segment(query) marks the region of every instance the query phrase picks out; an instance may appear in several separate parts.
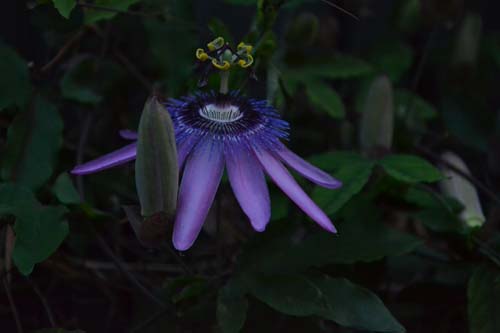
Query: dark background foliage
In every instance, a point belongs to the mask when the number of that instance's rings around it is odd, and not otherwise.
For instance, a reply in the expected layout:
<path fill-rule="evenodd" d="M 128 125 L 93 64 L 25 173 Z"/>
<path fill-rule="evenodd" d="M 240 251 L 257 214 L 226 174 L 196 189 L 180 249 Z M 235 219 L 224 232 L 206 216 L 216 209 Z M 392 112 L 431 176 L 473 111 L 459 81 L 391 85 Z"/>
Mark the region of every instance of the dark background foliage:
<path fill-rule="evenodd" d="M 499 112 L 500 27 L 497 19 L 499 6 L 495 1 L 435 0 L 354 0 L 334 2 L 357 16 L 358 20 L 321 0 L 228 0 L 224 1 L 150 0 L 36 0 L 30 1 L 3 1 L 0 16 L 0 232 L 1 253 L 0 332 L 199 332 L 443 332 L 500 333 L 500 122 Z M 343 189 L 333 191 L 316 188 L 304 181 L 300 182 L 337 225 L 340 233 L 334 237 L 320 230 L 275 188 L 271 186 L 273 218 L 265 234 L 253 233 L 224 179 L 201 236 L 190 251 L 177 254 L 170 245 L 171 225 L 167 227 L 165 245 L 155 251 L 142 248 L 124 214 L 123 206 L 137 205 L 133 164 L 85 177 L 68 176 L 71 167 L 125 145 L 117 133 L 122 129 L 136 129 L 146 99 L 153 91 L 162 98 L 177 97 L 198 90 L 194 51 L 220 34 L 234 45 L 242 40 L 256 45 L 255 81 L 245 70 L 232 75 L 231 86 L 274 103 L 291 126 L 290 148 L 344 182 Z M 444 151 L 454 151 L 470 168 L 468 187 L 447 191 L 439 184 L 447 180 L 437 168 L 448 166 Z M 485 216 L 472 221 L 468 212 L 477 212 L 476 190 Z M 206 89 L 218 86 L 211 78 Z"/>

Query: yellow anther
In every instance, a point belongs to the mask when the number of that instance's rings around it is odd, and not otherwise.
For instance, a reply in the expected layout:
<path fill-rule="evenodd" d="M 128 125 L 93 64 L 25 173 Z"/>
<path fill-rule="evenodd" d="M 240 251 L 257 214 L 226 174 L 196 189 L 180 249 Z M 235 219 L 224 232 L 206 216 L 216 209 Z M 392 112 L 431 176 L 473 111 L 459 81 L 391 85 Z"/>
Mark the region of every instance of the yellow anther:
<path fill-rule="evenodd" d="M 229 62 L 225 60 L 224 60 L 221 65 L 217 60 L 218 59 L 212 59 L 212 62 L 213 66 L 217 68 L 217 69 L 224 70 L 224 71 L 229 70 L 230 66 L 231 66 Z"/>
<path fill-rule="evenodd" d="M 243 68 L 247 68 L 251 66 L 252 65 L 254 60 L 252 56 L 251 55 L 247 55 L 247 60 L 240 59 L 238 62 L 238 66 L 239 65 Z"/>
<path fill-rule="evenodd" d="M 239 52 L 243 51 L 247 53 L 251 53 L 253 49 L 253 46 L 248 44 L 246 44 L 242 42 L 240 42 L 237 47 L 237 51 Z"/>
<path fill-rule="evenodd" d="M 211 42 L 207 44 L 207 46 L 210 52 L 221 48 L 225 43 L 224 38 L 220 37 L 217 38 Z"/>
<path fill-rule="evenodd" d="M 202 49 L 200 48 L 196 50 L 196 58 L 200 60 L 201 61 L 205 61 L 209 58 L 208 54 Z"/>

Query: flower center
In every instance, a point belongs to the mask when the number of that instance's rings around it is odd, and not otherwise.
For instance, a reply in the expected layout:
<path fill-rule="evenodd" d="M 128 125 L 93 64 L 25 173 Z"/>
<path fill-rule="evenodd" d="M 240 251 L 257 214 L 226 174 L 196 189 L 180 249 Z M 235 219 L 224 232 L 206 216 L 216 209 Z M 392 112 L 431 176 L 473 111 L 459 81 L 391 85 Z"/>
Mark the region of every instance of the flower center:
<path fill-rule="evenodd" d="M 243 114 L 237 106 L 231 105 L 226 105 L 222 106 L 214 104 L 209 104 L 199 108 L 199 115 L 206 119 L 223 123 L 227 123 L 236 121 L 243 117 Z"/>

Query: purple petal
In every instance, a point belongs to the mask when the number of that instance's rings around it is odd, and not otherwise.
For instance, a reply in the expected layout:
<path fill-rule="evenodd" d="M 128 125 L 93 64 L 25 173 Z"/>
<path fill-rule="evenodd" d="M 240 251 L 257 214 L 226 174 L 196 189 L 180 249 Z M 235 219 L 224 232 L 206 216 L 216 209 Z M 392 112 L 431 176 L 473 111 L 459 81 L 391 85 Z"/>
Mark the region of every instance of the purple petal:
<path fill-rule="evenodd" d="M 136 159 L 136 143 L 133 143 L 113 152 L 83 164 L 76 166 L 70 173 L 78 175 L 83 175 L 93 173 L 113 167 L 130 161 Z"/>
<path fill-rule="evenodd" d="M 177 152 L 178 164 L 179 170 L 181 170 L 187 157 L 192 150 L 194 146 L 198 143 L 200 137 L 196 136 L 192 136 L 188 138 L 177 144 Z"/>
<path fill-rule="evenodd" d="M 189 156 L 187 160 L 179 192 L 178 204 L 173 234 L 173 244 L 176 249 L 182 251 L 189 249 L 192 245 L 197 237 L 201 229 L 210 207 L 213 201 L 222 176 L 224 163 L 223 154 L 220 145 L 201 142 Z"/>
<path fill-rule="evenodd" d="M 258 159 L 266 172 L 281 190 L 286 193 L 288 197 L 298 205 L 309 217 L 315 221 L 322 227 L 328 231 L 336 233 L 336 230 L 329 218 L 309 197 L 302 189 L 278 159 L 265 150 L 255 150 Z"/>
<path fill-rule="evenodd" d="M 256 231 L 263 232 L 269 220 L 271 212 L 270 205 L 269 192 L 265 181 L 265 177 L 259 162 L 257 161 L 253 152 L 245 149 L 231 151 L 226 154 L 226 165 L 229 178 L 233 191 L 240 205 L 247 216 L 248 216 L 253 227 Z"/>
<path fill-rule="evenodd" d="M 342 183 L 338 180 L 334 178 L 327 173 L 314 166 L 303 159 L 294 153 L 284 146 L 281 150 L 277 151 L 277 153 L 280 157 L 286 164 L 306 178 L 315 183 L 323 187 L 330 189 L 336 189 L 342 186 Z"/>
<path fill-rule="evenodd" d="M 130 130 L 125 129 L 119 131 L 119 135 L 124 139 L 131 140 L 137 140 L 138 138 L 138 133 Z"/>

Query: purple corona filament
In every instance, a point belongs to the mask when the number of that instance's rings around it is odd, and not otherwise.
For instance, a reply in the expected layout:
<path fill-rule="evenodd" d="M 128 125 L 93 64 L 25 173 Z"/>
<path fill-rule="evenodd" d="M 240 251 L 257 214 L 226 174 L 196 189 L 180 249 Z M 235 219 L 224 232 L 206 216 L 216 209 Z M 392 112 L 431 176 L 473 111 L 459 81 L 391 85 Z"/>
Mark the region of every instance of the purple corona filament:
<path fill-rule="evenodd" d="M 269 192 L 265 179 L 266 173 L 277 186 L 311 218 L 327 231 L 335 233 L 336 229 L 328 217 L 300 187 L 284 165 L 288 166 L 309 180 L 325 188 L 334 189 L 341 187 L 341 182 L 307 162 L 285 147 L 281 140 L 287 139 L 289 124 L 281 119 L 275 108 L 271 106 L 264 100 L 249 99 L 236 92 L 225 94 L 210 92 L 168 101 L 166 107 L 173 120 L 178 151 L 179 168 L 183 170 L 173 234 L 173 244 L 177 250 L 186 250 L 192 246 L 200 231 L 213 201 L 225 167 L 234 193 L 242 209 L 248 217 L 253 228 L 260 232 L 264 231 L 270 219 L 271 211 Z M 136 151 L 136 142 L 100 158 L 75 167 L 71 173 L 80 175 L 97 172 L 135 159 Z M 121 131 L 122 137 L 133 140 L 137 140 L 137 135 L 130 131 Z"/>

